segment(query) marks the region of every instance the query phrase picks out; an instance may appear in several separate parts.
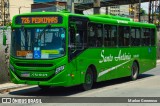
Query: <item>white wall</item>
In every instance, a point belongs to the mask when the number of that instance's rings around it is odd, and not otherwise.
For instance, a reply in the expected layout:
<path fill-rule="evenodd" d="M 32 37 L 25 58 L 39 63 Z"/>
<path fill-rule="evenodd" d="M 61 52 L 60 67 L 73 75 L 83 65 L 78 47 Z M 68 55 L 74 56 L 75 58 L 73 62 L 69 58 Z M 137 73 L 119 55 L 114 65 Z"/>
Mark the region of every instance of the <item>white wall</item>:
<path fill-rule="evenodd" d="M 19 7 L 20 9 L 20 13 L 24 13 L 31 12 L 31 4 L 33 4 L 33 0 L 9 0 L 10 4 L 10 18 L 12 21 L 13 16 L 19 14 Z"/>

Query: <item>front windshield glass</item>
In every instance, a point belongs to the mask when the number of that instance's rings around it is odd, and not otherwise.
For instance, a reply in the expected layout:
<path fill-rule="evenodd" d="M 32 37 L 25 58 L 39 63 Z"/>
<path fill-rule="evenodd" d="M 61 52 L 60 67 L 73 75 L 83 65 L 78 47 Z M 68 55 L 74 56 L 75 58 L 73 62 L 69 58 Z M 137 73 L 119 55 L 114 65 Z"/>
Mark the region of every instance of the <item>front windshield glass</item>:
<path fill-rule="evenodd" d="M 11 52 L 12 56 L 17 57 L 15 58 L 32 59 L 51 59 L 60 57 L 65 55 L 65 29 L 63 28 L 29 28 L 25 28 L 21 27 L 23 28 L 18 28 L 12 29 L 12 37 Z"/>

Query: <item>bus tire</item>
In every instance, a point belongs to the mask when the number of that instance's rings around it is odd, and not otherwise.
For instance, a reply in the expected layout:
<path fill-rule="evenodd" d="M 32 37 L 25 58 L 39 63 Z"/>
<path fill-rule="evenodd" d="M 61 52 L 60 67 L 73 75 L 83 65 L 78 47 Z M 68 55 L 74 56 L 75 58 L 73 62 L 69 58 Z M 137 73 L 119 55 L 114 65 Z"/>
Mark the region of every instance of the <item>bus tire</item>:
<path fill-rule="evenodd" d="M 85 80 L 83 84 L 82 85 L 83 90 L 90 90 L 92 88 L 94 80 L 93 77 L 93 72 L 91 68 L 88 68 L 86 74 L 85 75 L 85 79 L 83 80 Z"/>
<path fill-rule="evenodd" d="M 138 76 L 139 72 L 139 68 L 137 62 L 133 62 L 131 69 L 131 78 L 132 80 L 136 80 Z"/>
<path fill-rule="evenodd" d="M 38 85 L 38 87 L 44 90 L 48 89 L 52 86 L 50 86 Z"/>

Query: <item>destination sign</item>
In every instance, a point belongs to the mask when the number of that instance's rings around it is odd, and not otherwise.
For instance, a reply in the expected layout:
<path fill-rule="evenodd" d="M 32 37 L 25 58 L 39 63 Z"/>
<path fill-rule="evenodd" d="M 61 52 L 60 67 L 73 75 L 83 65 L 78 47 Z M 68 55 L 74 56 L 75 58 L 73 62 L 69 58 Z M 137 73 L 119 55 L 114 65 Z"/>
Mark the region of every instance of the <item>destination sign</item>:
<path fill-rule="evenodd" d="M 15 23 L 18 24 L 55 24 L 62 23 L 62 17 L 60 16 L 18 16 L 16 19 Z"/>

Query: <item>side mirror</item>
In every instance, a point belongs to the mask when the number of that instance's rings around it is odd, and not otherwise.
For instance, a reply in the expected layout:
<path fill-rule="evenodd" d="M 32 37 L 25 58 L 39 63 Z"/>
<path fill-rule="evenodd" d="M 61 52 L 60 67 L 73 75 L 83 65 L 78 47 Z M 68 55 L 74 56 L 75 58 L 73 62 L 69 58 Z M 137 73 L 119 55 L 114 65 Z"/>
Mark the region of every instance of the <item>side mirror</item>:
<path fill-rule="evenodd" d="M 7 39 L 6 34 L 3 34 L 3 45 L 6 46 L 6 41 Z"/>

